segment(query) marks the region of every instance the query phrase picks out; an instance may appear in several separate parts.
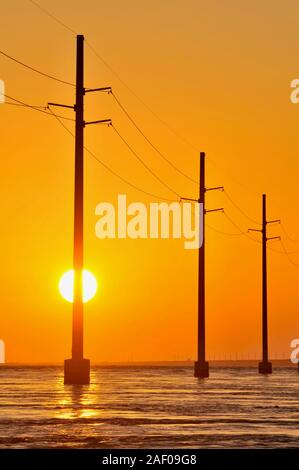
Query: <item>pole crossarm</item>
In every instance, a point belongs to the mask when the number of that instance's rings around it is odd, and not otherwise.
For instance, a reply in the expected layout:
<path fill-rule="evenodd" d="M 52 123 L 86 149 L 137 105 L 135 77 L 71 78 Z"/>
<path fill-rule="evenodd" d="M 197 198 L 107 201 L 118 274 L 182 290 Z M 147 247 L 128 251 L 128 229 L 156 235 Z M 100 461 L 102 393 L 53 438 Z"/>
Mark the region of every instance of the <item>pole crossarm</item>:
<path fill-rule="evenodd" d="M 97 124 L 107 124 L 108 126 L 112 125 L 112 120 L 110 119 L 106 119 L 102 120 L 99 120 L 87 122 L 84 122 L 84 126 L 88 125 Z"/>
<path fill-rule="evenodd" d="M 201 201 L 198 199 L 184 197 L 180 197 L 180 202 L 183 200 L 195 202 L 199 203 Z"/>
<path fill-rule="evenodd" d="M 254 229 L 250 228 L 249 227 L 248 232 L 258 232 L 262 233 L 264 231 L 261 229 Z"/>
<path fill-rule="evenodd" d="M 219 208 L 215 209 L 205 210 L 205 213 L 216 212 L 224 212 L 224 208 Z"/>
<path fill-rule="evenodd" d="M 205 188 L 205 192 L 210 191 L 219 190 L 224 191 L 224 186 L 217 186 L 219 187 Z"/>
<path fill-rule="evenodd" d="M 103 87 L 99 88 L 90 88 L 84 89 L 84 93 L 93 92 L 103 92 L 112 93 L 112 87 Z"/>
<path fill-rule="evenodd" d="M 272 237 L 266 238 L 266 241 L 273 240 L 281 240 L 281 237 L 279 236 L 274 236 L 276 237 Z"/>
<path fill-rule="evenodd" d="M 280 223 L 280 220 L 278 219 L 270 221 L 266 221 L 266 224 Z"/>
<path fill-rule="evenodd" d="M 48 102 L 47 104 L 48 108 L 50 106 L 60 107 L 67 108 L 75 110 L 75 105 L 71 106 L 73 105 L 67 105 L 58 103 Z"/>
<path fill-rule="evenodd" d="M 218 190 L 224 191 L 224 187 L 222 186 L 218 186 L 220 187 L 206 188 L 204 190 L 205 192 L 209 191 Z M 180 201 L 184 200 L 196 202 L 200 203 L 200 199 L 189 198 L 185 197 L 180 197 Z M 218 211 L 224 211 L 224 209 L 222 207 L 221 209 L 217 209 L 209 211 L 205 211 L 207 212 Z"/>

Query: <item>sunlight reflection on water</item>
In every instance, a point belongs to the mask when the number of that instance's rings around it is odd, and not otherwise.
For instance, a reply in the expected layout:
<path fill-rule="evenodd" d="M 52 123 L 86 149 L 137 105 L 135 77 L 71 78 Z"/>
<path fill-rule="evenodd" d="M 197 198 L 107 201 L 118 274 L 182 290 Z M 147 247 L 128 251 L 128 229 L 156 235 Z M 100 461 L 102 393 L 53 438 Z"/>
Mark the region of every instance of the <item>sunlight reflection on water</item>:
<path fill-rule="evenodd" d="M 1 368 L 0 375 L 0 447 L 71 447 L 124 448 L 211 447 L 299 447 L 299 375 L 296 370 L 278 369 L 270 376 L 260 376 L 255 369 L 213 369 L 209 380 L 201 381 L 194 378 L 192 367 L 152 367 L 92 368 L 90 386 L 63 386 L 63 369 L 59 367 Z"/>

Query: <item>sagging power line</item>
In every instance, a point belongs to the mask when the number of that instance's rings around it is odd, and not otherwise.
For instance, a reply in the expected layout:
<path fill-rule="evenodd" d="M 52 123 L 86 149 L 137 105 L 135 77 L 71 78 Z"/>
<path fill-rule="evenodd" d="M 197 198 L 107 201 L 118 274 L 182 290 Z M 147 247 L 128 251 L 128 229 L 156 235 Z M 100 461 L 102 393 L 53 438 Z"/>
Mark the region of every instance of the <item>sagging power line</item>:
<path fill-rule="evenodd" d="M 85 147 L 86 151 L 96 160 L 109 172 L 127 185 L 141 193 L 162 201 L 175 202 L 174 199 L 167 198 L 145 190 L 132 183 L 120 175 L 99 158 L 96 154 L 89 149 Z M 7 104 L 29 108 L 60 119 L 74 122 L 74 119 L 68 117 L 55 114 L 53 111 L 49 112 L 50 110 L 49 106 L 43 106 L 41 105 L 37 106 L 26 103 L 11 96 L 5 94 L 4 96 L 9 99 L 14 101 L 13 103 L 7 102 L 5 103 Z M 238 231 L 238 234 L 224 232 L 214 227 L 206 225 L 216 232 L 229 236 L 239 235 L 243 235 L 255 243 L 261 243 L 260 241 L 250 236 L 248 231 L 243 231 L 237 223 L 228 215 L 227 210 L 223 214 Z M 291 259 L 290 255 L 298 253 L 299 250 L 287 250 L 284 244 L 282 251 L 269 247 L 270 250 L 274 252 L 286 255 L 290 263 L 295 266 L 299 266 Z M 224 193 L 230 201 L 247 219 L 259 224 L 256 220 L 247 215 L 245 211 L 238 205 L 235 202 L 225 189 Z M 99 91 L 105 91 L 111 94 L 111 87 L 101 87 L 103 88 L 89 89 L 85 89 L 86 92 Z M 93 121 L 92 123 L 100 123 L 107 122 L 107 120 Z M 61 107 L 73 108 L 73 106 L 64 105 Z M 65 125 L 64 128 L 74 136 Z M 287 234 L 284 226 L 282 228 L 286 236 Z M 55 102 L 51 104 L 58 106 Z M 179 197 L 178 192 L 175 196 Z M 297 240 L 290 239 L 295 242 Z"/>
<path fill-rule="evenodd" d="M 195 145 L 179 133 L 156 113 L 136 92 L 133 88 L 128 85 L 116 71 L 103 57 L 90 42 L 86 41 L 86 44 L 96 57 L 116 78 L 149 112 L 164 126 L 174 135 L 179 139 L 186 144 L 195 151 L 199 152 L 199 147 Z M 47 9 L 39 4 L 36 0 L 29 0 L 29 2 L 37 8 L 47 16 L 65 29 L 74 35 L 78 34 L 74 28 L 70 27 L 67 23 L 63 21 L 56 15 L 55 15 Z M 229 174 L 228 176 L 229 178 L 247 191 L 252 192 L 254 191 L 243 183 L 237 180 Z M 209 161 L 218 168 L 219 165 L 218 161 L 217 164 L 209 155 Z M 257 194 L 256 191 L 253 192 Z"/>
<path fill-rule="evenodd" d="M 74 87 L 75 87 L 75 84 L 68 82 L 41 71 L 29 65 L 28 65 L 21 61 L 9 55 L 3 51 L 0 50 L 0 54 L 1 54 L 7 58 L 8 58 L 18 64 L 40 75 L 60 83 Z"/>
<path fill-rule="evenodd" d="M 199 148 L 193 144 L 180 134 L 154 111 L 136 92 L 136 91 L 127 84 L 116 71 L 104 58 L 89 41 L 85 41 L 87 46 L 97 58 L 115 77 L 146 109 L 164 126 L 174 135 L 191 148 L 196 151 L 199 151 Z M 76 31 L 48 10 L 40 5 L 39 3 L 34 0 L 29 0 L 31 4 L 32 4 L 54 21 L 68 31 L 74 35 L 78 34 Z"/>
<path fill-rule="evenodd" d="M 111 94 L 118 105 L 137 130 L 147 142 L 160 157 L 165 161 L 176 171 L 190 181 L 198 185 L 198 181 L 190 177 L 176 166 L 171 160 L 167 158 L 147 136 L 144 132 L 132 117 L 124 106 L 114 92 L 111 93 Z"/>
<path fill-rule="evenodd" d="M 162 180 L 145 162 L 143 158 L 141 158 L 128 142 L 120 133 L 117 128 L 113 125 L 112 126 L 112 127 L 117 135 L 130 151 L 137 159 L 146 169 L 150 174 L 154 177 L 167 189 L 172 193 L 179 198 L 180 198 L 180 196 L 176 190 L 175 190 Z"/>
<path fill-rule="evenodd" d="M 176 200 L 167 198 L 147 191 L 137 186 L 129 181 L 114 170 L 109 166 L 101 159 L 98 157 L 99 156 L 84 144 L 84 148 L 89 155 L 106 170 L 115 177 L 131 188 L 147 196 L 152 197 L 155 199 L 167 202 L 176 202 Z M 49 111 L 55 116 L 57 120 L 64 129 L 75 139 L 75 134 L 62 122 L 58 116 L 53 113 L 49 105 Z"/>
<path fill-rule="evenodd" d="M 9 99 L 13 101 L 18 105 L 24 107 L 29 108 L 42 113 L 50 116 L 54 115 L 53 113 L 49 113 L 47 110 L 47 106 L 37 106 L 31 105 L 15 98 L 6 94 L 4 96 Z M 74 122 L 76 121 L 72 118 L 64 117 L 66 116 L 55 115 L 55 116 L 60 118 L 61 119 L 70 121 Z M 14 104 L 12 103 L 6 103 L 9 104 Z"/>
<path fill-rule="evenodd" d="M 57 106 L 71 109 L 76 112 L 75 153 L 75 207 L 74 230 L 74 273 L 83 271 L 83 152 L 86 148 L 83 139 L 83 131 L 86 126 L 96 124 L 111 124 L 111 119 L 103 119 L 85 122 L 83 116 L 83 104 L 85 92 L 105 91 L 110 92 L 111 88 L 107 87 L 89 89 L 85 89 L 83 83 L 83 36 L 79 35 L 77 39 L 77 72 L 76 95 L 76 105 L 72 106 L 58 103 L 48 103 L 47 110 L 43 110 L 8 96 L 17 103 L 55 117 L 67 129 L 61 120 L 66 119 L 70 121 L 75 120 L 57 115 L 51 110 L 51 106 Z M 205 192 L 215 190 L 224 190 L 222 186 L 211 188 L 205 188 L 205 153 L 201 152 L 200 159 L 200 173 L 199 200 L 181 197 L 180 199 L 191 200 L 203 205 L 203 221 L 202 225 L 203 235 L 203 242 L 199 250 L 198 306 L 198 358 L 194 367 L 194 373 L 196 377 L 207 377 L 209 373 L 209 365 L 206 360 L 205 341 L 205 217 L 208 212 L 223 211 L 223 208 L 205 210 Z M 65 383 L 89 383 L 89 362 L 83 358 L 83 320 L 82 291 L 78 277 L 75 276 L 75 296 L 73 316 L 73 342 L 72 359 L 65 363 Z M 267 309 L 267 305 L 263 299 L 263 360 L 260 367 L 261 373 L 269 373 L 270 369 L 268 358 L 268 339 L 264 332 L 267 331 Z M 179 198 L 178 193 L 161 179 L 134 150 L 124 137 L 113 127 L 117 134 L 135 156 L 156 179 Z M 274 221 L 267 222 L 265 216 L 265 202 L 264 206 L 262 230 L 254 230 L 263 232 L 263 273 L 266 268 L 265 243 L 269 240 L 266 236 L 266 224 Z M 263 277 L 263 287 L 267 287 L 265 279 L 267 272 Z M 246 213 L 239 207 L 237 208 L 244 214 Z M 77 362 L 75 367 L 73 361 Z M 93 156 L 92 152 L 88 152 Z"/>

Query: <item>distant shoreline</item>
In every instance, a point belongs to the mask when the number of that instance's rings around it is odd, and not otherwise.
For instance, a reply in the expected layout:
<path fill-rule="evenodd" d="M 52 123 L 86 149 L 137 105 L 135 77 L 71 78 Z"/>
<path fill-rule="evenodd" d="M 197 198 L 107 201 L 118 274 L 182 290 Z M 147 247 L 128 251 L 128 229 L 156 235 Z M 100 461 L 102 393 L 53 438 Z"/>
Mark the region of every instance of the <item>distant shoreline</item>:
<path fill-rule="evenodd" d="M 194 361 L 137 361 L 135 362 L 104 362 L 92 363 L 90 367 L 101 368 L 113 368 L 124 367 L 122 368 L 147 367 L 151 368 L 158 367 L 193 367 Z M 257 368 L 259 360 L 211 360 L 209 363 L 211 368 L 216 368 L 220 367 L 225 368 Z M 0 364 L 0 368 L 27 368 L 50 367 L 63 367 L 63 363 L 6 363 L 4 364 Z M 271 361 L 276 368 L 297 368 L 297 364 L 293 364 L 289 359 L 276 359 Z"/>

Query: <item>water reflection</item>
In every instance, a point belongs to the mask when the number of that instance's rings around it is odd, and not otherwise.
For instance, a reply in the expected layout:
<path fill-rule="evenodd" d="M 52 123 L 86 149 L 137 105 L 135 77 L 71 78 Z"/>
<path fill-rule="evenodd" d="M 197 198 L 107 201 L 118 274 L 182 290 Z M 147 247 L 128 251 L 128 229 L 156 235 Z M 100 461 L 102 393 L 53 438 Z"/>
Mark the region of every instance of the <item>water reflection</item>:
<path fill-rule="evenodd" d="M 63 385 L 63 377 L 58 377 L 56 385 L 56 389 L 60 390 L 58 397 L 58 407 L 55 417 L 68 420 L 73 419 L 96 418 L 99 414 L 97 407 L 99 401 L 99 397 L 96 392 L 97 387 L 96 383 L 92 382 L 88 385 Z"/>
<path fill-rule="evenodd" d="M 234 370 L 230 369 L 214 369 L 208 381 L 199 381 L 194 378 L 192 368 L 93 368 L 90 385 L 63 385 L 63 368 L 54 367 L 37 368 L 7 368 L 0 378 L 0 447 L 156 447 L 244 447 L 249 446 L 280 447 L 299 446 L 299 429 L 298 372 L 281 368 L 265 380 L 257 374 L 255 369 Z"/>

